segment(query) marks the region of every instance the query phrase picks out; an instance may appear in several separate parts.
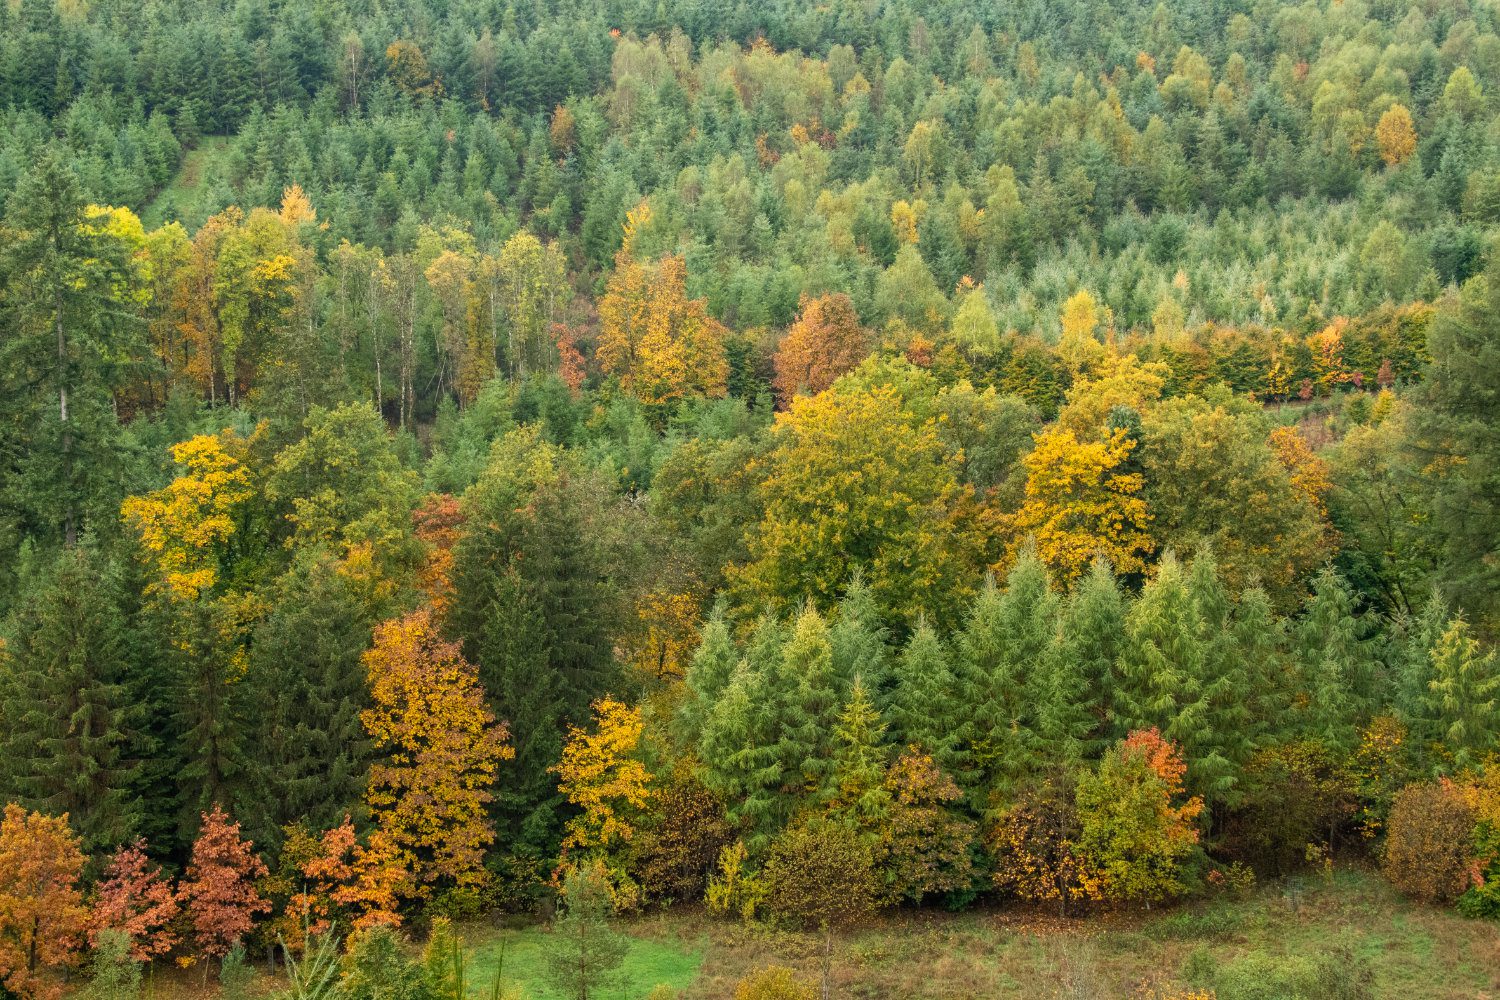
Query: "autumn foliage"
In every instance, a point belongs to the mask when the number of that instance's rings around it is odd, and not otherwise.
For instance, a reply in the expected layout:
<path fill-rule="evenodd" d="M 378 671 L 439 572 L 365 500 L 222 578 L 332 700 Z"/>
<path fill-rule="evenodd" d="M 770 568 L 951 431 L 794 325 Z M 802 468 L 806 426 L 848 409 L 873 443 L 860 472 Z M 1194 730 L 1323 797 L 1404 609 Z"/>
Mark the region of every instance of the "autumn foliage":
<path fill-rule="evenodd" d="M 0 987 L 26 1000 L 52 1000 L 62 995 L 61 985 L 49 976 L 52 969 L 77 964 L 87 925 L 87 911 L 77 884 L 86 861 L 79 848 L 77 837 L 69 830 L 67 817 L 49 817 L 7 804 L 0 825 Z"/>
<path fill-rule="evenodd" d="M 361 713 L 364 726 L 386 758 L 371 768 L 367 799 L 378 829 L 387 836 L 403 865 L 423 888 L 441 881 L 471 886 L 484 878 L 483 856 L 496 834 L 486 812 L 500 763 L 513 756 L 504 725 L 496 724 L 485 703 L 475 668 L 463 658 L 457 644 L 445 641 L 437 633 L 430 610 L 424 609 L 377 627 L 373 646 L 364 656 L 373 707 Z"/>
<path fill-rule="evenodd" d="M 868 354 L 870 336 L 860 322 L 852 302 L 846 294 L 834 293 L 811 298 L 803 296 L 799 316 L 780 341 L 774 360 L 776 374 L 775 383 L 779 403 L 785 407 L 797 393 L 815 394 L 830 388 L 837 377 L 851 370 Z"/>
<path fill-rule="evenodd" d="M 139 840 L 117 852 L 104 870 L 103 877 L 94 891 L 89 935 L 91 942 L 97 943 L 100 933 L 110 929 L 122 933 L 129 939 L 131 957 L 139 963 L 170 953 L 179 937 L 174 926 L 180 908 L 169 877 L 147 859 L 145 840 Z"/>
<path fill-rule="evenodd" d="M 199 953 L 209 958 L 221 958 L 251 931 L 256 915 L 270 911 L 272 905 L 259 894 L 256 881 L 268 873 L 266 865 L 254 852 L 251 843 L 240 838 L 240 826 L 216 804 L 210 812 L 202 814 L 202 825 L 193 846 L 191 858 L 179 889 L 179 901 L 191 925 L 193 940 Z"/>

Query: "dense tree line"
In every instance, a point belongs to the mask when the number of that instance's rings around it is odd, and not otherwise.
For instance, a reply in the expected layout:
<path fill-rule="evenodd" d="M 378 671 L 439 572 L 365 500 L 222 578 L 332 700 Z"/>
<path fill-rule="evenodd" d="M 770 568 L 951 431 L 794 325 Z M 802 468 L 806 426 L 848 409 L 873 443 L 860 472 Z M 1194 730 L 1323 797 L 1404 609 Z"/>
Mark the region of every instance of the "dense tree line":
<path fill-rule="evenodd" d="M 1490 100 L 1500 49 L 1487 9 L 1390 5 L 1001 5 L 524 5 L 56 5 L 26 0 L 0 8 L 0 276 L 0 802 L 0 987 L 40 998 L 87 944 L 123 966 L 176 954 L 234 964 L 281 941 L 313 963 L 332 927 L 362 934 L 346 978 L 437 975 L 400 964 L 393 927 L 565 898 L 582 942 L 602 911 L 701 901 L 717 912 L 833 930 L 878 908 L 1013 898 L 1075 913 L 1225 891 L 1330 858 L 1379 857 L 1403 891 L 1493 917 L 1500 875 L 1498 402 L 1500 276 Z"/>

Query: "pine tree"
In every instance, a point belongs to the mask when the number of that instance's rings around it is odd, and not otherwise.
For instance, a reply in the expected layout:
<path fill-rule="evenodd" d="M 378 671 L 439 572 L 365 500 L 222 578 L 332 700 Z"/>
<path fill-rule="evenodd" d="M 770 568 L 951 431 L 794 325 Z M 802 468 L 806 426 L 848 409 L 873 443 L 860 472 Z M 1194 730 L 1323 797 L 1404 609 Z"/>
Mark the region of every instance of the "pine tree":
<path fill-rule="evenodd" d="M 1039 710 L 1040 733 L 1064 760 L 1096 760 L 1111 740 L 1125 734 L 1114 725 L 1114 666 L 1121 650 L 1126 618 L 1126 602 L 1109 563 L 1098 557 L 1062 607 L 1054 646 L 1049 655 L 1049 680 Z"/>
<path fill-rule="evenodd" d="M 144 804 L 137 795 L 141 768 L 137 756 L 136 715 L 129 700 L 126 624 L 111 584 L 99 570 L 99 556 L 83 547 L 65 550 L 23 598 L 7 626 L 8 640 L 0 641 L 0 797 L 52 815 L 68 814 L 87 851 L 94 852 L 125 844 L 136 836 Z"/>
<path fill-rule="evenodd" d="M 783 794 L 785 779 L 766 701 L 769 695 L 764 677 L 746 661 L 741 662 L 706 718 L 699 744 L 699 752 L 704 762 L 704 782 L 725 802 L 729 821 L 744 833 L 747 847 L 758 853 L 781 827 L 789 813 L 787 797 Z"/>
<path fill-rule="evenodd" d="M 336 562 L 325 555 L 314 553 L 298 561 L 276 587 L 271 614 L 255 629 L 244 687 L 251 737 L 245 745 L 246 770 L 238 809 L 253 840 L 272 849 L 280 843 L 282 827 L 300 820 L 316 830 L 330 829 L 347 813 L 359 814 L 371 752 L 359 714 L 366 705 L 365 680 L 361 657 L 370 642 L 371 626 L 360 600 Z"/>
<path fill-rule="evenodd" d="M 1500 662 L 1494 650 L 1483 651 L 1461 614 L 1452 620 L 1432 650 L 1432 674 L 1427 701 L 1427 728 L 1438 733 L 1452 757 L 1454 770 L 1475 769 L 1500 743 Z"/>

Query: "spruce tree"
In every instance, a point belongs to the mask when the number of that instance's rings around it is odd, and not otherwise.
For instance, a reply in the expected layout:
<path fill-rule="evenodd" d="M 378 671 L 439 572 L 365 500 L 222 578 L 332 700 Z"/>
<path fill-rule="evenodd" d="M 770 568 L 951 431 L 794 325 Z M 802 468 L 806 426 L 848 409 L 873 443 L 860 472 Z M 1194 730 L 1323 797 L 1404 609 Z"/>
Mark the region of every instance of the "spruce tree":
<path fill-rule="evenodd" d="M 282 827 L 300 820 L 315 830 L 331 829 L 345 813 L 360 814 L 367 778 L 369 742 L 359 714 L 367 702 L 365 672 L 361 657 L 370 642 L 372 625 L 359 598 L 331 556 L 314 550 L 298 560 L 275 587 L 271 613 L 254 631 L 247 673 L 242 681 L 250 738 L 245 745 L 245 773 L 237 812 L 253 842 L 271 848 L 281 843 Z"/>
<path fill-rule="evenodd" d="M 1484 651 L 1461 614 L 1453 619 L 1431 651 L 1432 671 L 1426 704 L 1427 729 L 1438 733 L 1445 749 L 1450 753 L 1454 770 L 1476 769 L 1500 744 L 1500 660 L 1494 650 Z"/>
<path fill-rule="evenodd" d="M 128 699 L 126 622 L 107 578 L 100 571 L 97 555 L 84 547 L 65 549 L 22 598 L 6 627 L 0 660 L 0 797 L 53 816 L 67 814 L 88 853 L 112 849 L 136 837 L 144 804 L 138 797 L 140 762 L 134 755 L 136 714 Z"/>
<path fill-rule="evenodd" d="M 1351 750 L 1356 742 L 1358 725 L 1365 713 L 1364 684 L 1369 665 L 1369 651 L 1362 624 L 1354 612 L 1353 597 L 1340 577 L 1326 567 L 1313 581 L 1313 593 L 1305 603 L 1303 615 L 1296 627 L 1295 650 L 1298 659 L 1303 735 L 1322 741 L 1330 750 Z"/>
<path fill-rule="evenodd" d="M 1053 650 L 1049 653 L 1049 679 L 1039 709 L 1039 727 L 1044 739 L 1058 748 L 1056 755 L 1069 760 L 1095 760 L 1110 742 L 1125 735 L 1114 722 L 1114 669 L 1122 644 L 1126 614 L 1126 601 L 1108 561 L 1098 557 L 1063 606 Z"/>
<path fill-rule="evenodd" d="M 1260 587 L 1252 587 L 1241 593 L 1232 624 L 1236 647 L 1245 666 L 1248 716 L 1246 723 L 1247 736 L 1253 743 L 1290 738 L 1292 734 L 1289 727 L 1294 683 L 1286 658 L 1284 621 L 1275 613 L 1268 594 Z"/>
<path fill-rule="evenodd" d="M 766 678 L 753 669 L 748 661 L 741 662 L 706 718 L 698 748 L 704 764 L 704 781 L 726 804 L 727 816 L 745 837 L 747 846 L 753 853 L 762 850 L 790 816 L 789 801 L 785 793 L 786 773 L 781 763 L 772 726 L 773 714 L 768 710 Z"/>

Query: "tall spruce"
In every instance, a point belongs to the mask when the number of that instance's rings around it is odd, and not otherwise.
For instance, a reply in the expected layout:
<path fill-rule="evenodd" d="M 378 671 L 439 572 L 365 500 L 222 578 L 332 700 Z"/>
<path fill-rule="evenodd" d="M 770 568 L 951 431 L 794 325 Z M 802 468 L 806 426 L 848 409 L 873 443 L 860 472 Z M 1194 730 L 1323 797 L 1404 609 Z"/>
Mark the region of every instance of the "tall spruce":
<path fill-rule="evenodd" d="M 333 557 L 313 550 L 297 561 L 276 585 L 271 613 L 254 630 L 247 672 L 242 684 L 251 736 L 245 747 L 245 772 L 237 812 L 253 842 L 272 849 L 281 843 L 282 827 L 300 820 L 314 830 L 332 829 L 346 813 L 359 814 L 366 785 L 370 746 L 358 713 L 366 706 L 365 670 L 360 658 L 370 642 L 372 627 L 361 600 Z"/>
<path fill-rule="evenodd" d="M 1500 658 L 1493 649 L 1485 650 L 1461 614 L 1453 619 L 1435 644 L 1431 656 L 1432 669 L 1426 701 L 1426 729 L 1437 733 L 1451 757 L 1453 770 L 1475 769 L 1500 746 Z"/>
<path fill-rule="evenodd" d="M 1326 568 L 1313 580 L 1313 591 L 1305 603 L 1303 614 L 1295 629 L 1295 653 L 1299 660 L 1303 734 L 1335 750 L 1350 750 L 1355 744 L 1358 726 L 1366 711 L 1365 699 L 1371 651 L 1365 638 L 1363 624 L 1355 614 L 1353 596 L 1341 578 L 1331 569 Z"/>
<path fill-rule="evenodd" d="M 946 772 L 965 782 L 972 779 L 958 729 L 960 696 L 947 650 L 934 628 L 923 617 L 918 622 L 897 662 L 896 683 L 888 698 L 887 712 L 894 741 L 899 747 L 914 745 L 932 756 Z"/>
<path fill-rule="evenodd" d="M 0 652 L 0 797 L 52 816 L 66 814 L 88 853 L 109 850 L 131 841 L 138 833 L 142 811 L 148 806 L 137 797 L 141 769 L 135 732 L 138 716 L 129 699 L 126 624 L 109 578 L 101 571 L 100 557 L 85 546 L 64 550 L 29 588 L 5 627 Z"/>
<path fill-rule="evenodd" d="M 1109 562 L 1098 557 L 1074 589 L 1061 610 L 1057 636 L 1049 660 L 1049 679 L 1039 711 L 1039 727 L 1044 739 L 1056 747 L 1055 755 L 1072 760 L 1095 760 L 1113 740 L 1124 735 L 1114 718 L 1114 669 L 1122 646 L 1127 603 Z"/>

